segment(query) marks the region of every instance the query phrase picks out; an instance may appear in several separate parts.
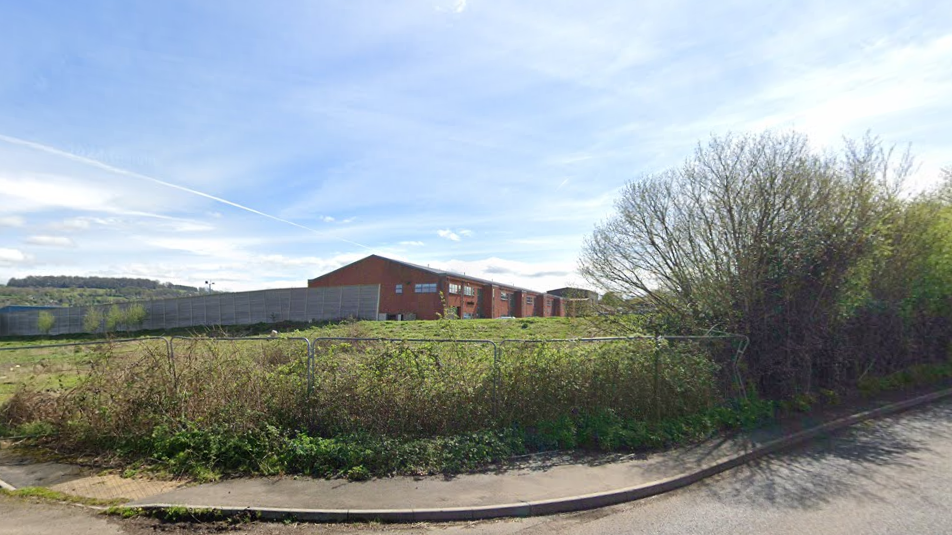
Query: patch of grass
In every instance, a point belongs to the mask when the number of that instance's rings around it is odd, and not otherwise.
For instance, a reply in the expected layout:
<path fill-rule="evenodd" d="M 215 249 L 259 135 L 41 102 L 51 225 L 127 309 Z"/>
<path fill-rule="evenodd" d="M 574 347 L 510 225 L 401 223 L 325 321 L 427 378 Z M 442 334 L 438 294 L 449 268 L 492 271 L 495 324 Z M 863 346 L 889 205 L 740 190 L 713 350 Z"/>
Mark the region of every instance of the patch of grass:
<path fill-rule="evenodd" d="M 260 520 L 260 514 L 249 511 L 227 516 L 222 510 L 211 508 L 192 508 L 181 506 L 174 506 L 158 509 L 145 509 L 136 507 L 116 506 L 105 509 L 104 514 L 126 519 L 140 517 L 149 517 L 172 523 L 204 523 L 225 521 L 229 524 L 237 524 Z"/>
<path fill-rule="evenodd" d="M 12 431 L 11 436 L 27 437 L 36 438 L 52 435 L 56 433 L 56 429 L 51 423 L 44 421 L 35 421 L 33 422 L 25 423 L 18 426 Z"/>
<path fill-rule="evenodd" d="M 114 506 L 122 503 L 128 500 L 123 499 L 108 499 L 110 500 L 92 498 L 68 494 L 42 487 L 24 487 L 13 491 L 9 491 L 0 489 L 0 494 L 13 497 L 22 498 L 27 498 L 62 503 L 68 503 L 92 506 Z"/>
<path fill-rule="evenodd" d="M 604 335 L 605 331 L 595 320 L 589 318 L 533 317 L 512 320 L 480 319 L 433 321 L 422 320 L 412 321 L 371 321 L 345 322 L 300 330 L 298 334 L 312 338 L 331 337 L 358 337 L 403 339 L 420 338 L 443 338 L 449 326 L 453 329 L 453 338 L 462 339 L 480 339 L 497 341 L 505 339 L 555 339 L 588 337 Z"/>
<path fill-rule="evenodd" d="M 858 382 L 858 388 L 863 395 L 873 396 L 883 392 L 893 391 L 932 384 L 952 377 L 952 361 L 939 363 L 915 365 L 903 370 L 884 376 L 865 376 Z"/>
<path fill-rule="evenodd" d="M 119 505 L 109 506 L 103 513 L 103 514 L 111 516 L 117 516 L 124 519 L 136 518 L 144 515 L 143 509 L 136 507 L 131 507 Z"/>
<path fill-rule="evenodd" d="M 199 431 L 193 430 L 149 446 L 141 445 L 165 470 L 206 479 L 209 472 L 216 477 L 224 473 L 259 474 L 283 473 L 325 478 L 344 478 L 354 481 L 397 475 L 455 474 L 477 470 L 529 452 L 575 449 L 609 452 L 644 451 L 700 441 L 723 431 L 757 426 L 774 417 L 774 403 L 754 399 L 714 408 L 699 413 L 653 422 L 622 418 L 610 411 L 543 422 L 536 426 L 429 438 L 385 437 L 368 434 L 355 434 L 328 438 L 314 437 L 303 434 L 289 436 L 264 430 L 251 440 L 248 434 L 228 437 L 225 429 Z M 222 444 L 238 444 L 248 460 L 236 461 L 220 449 Z M 256 459 L 272 459 L 267 471 L 260 470 Z M 179 444 L 171 449 L 160 449 L 172 443 Z"/>
<path fill-rule="evenodd" d="M 538 451 L 579 449 L 608 452 L 649 450 L 699 442 L 724 431 L 754 428 L 772 420 L 775 416 L 776 408 L 774 402 L 754 399 L 748 401 L 744 400 L 694 413 L 665 419 L 660 421 L 649 421 L 621 418 L 613 411 L 601 411 L 572 418 L 562 417 L 526 430 L 523 435 L 527 449 Z"/>

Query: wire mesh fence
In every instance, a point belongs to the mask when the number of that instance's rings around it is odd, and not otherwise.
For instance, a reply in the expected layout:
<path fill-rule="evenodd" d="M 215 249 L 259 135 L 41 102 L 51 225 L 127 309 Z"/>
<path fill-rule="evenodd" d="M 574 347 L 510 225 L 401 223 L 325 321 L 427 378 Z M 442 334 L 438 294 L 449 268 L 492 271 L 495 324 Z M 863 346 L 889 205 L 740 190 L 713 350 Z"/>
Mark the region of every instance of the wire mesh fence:
<path fill-rule="evenodd" d="M 310 402 L 310 421 L 314 431 L 321 433 L 371 431 L 389 434 L 432 435 L 469 431 L 489 427 L 493 424 L 494 384 L 497 351 L 495 342 L 484 340 L 329 338 L 313 339 L 313 386 Z"/>
<path fill-rule="evenodd" d="M 507 424 L 550 420 L 566 414 L 610 412 L 625 419 L 656 420 L 684 415 L 744 394 L 738 380 L 737 363 L 743 349 L 743 339 L 729 335 L 691 337 L 645 336 L 534 340 L 504 340 L 499 347 L 497 390 L 498 421 Z"/>
<path fill-rule="evenodd" d="M 500 345 L 500 350 L 497 405 L 501 422 L 526 424 L 554 419 L 565 414 L 591 413 L 601 410 L 618 410 L 624 416 L 649 417 L 653 398 L 652 375 L 652 357 L 656 341 L 650 337 L 632 339 L 620 338 L 556 340 L 505 340 Z"/>
<path fill-rule="evenodd" d="M 681 336 L 490 341 L 486 340 L 268 337 L 236 338 L 178 337 L 10 347 L 0 347 L 0 404 L 20 388 L 67 399 L 73 413 L 99 432 L 121 434 L 131 428 L 147 429 L 162 420 L 214 422 L 237 429 L 272 423 L 290 431 L 306 431 L 322 436 L 363 431 L 389 435 L 432 436 L 550 420 L 562 416 L 609 411 L 621 417 L 646 421 L 681 416 L 745 394 L 739 364 L 747 340 L 733 335 Z"/>

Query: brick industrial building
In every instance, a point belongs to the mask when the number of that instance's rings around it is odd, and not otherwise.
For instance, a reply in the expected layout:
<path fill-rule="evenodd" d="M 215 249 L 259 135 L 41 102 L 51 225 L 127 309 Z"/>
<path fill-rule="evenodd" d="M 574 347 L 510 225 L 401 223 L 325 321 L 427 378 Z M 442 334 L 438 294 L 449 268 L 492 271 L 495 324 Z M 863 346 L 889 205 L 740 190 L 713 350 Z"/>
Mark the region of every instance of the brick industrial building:
<path fill-rule="evenodd" d="M 562 298 L 543 292 L 534 291 L 455 273 L 386 258 L 376 255 L 375 254 L 308 281 L 309 288 L 380 284 L 378 318 L 391 320 L 436 319 L 444 312 L 444 303 L 449 312 L 459 318 L 540 317 L 565 316 L 565 309 Z"/>

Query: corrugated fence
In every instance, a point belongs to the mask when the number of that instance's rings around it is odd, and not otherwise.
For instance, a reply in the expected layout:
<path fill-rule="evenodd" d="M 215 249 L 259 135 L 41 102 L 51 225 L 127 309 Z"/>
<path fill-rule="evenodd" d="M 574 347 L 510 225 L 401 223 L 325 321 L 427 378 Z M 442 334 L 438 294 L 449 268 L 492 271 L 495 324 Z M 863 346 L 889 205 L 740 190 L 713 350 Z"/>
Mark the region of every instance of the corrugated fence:
<path fill-rule="evenodd" d="M 146 317 L 140 326 L 119 326 L 114 330 L 166 329 L 203 326 L 272 323 L 283 321 L 324 321 L 351 318 L 376 320 L 378 314 L 380 289 L 379 285 L 357 285 L 325 288 L 292 288 L 233 293 L 210 294 L 194 297 L 132 302 L 116 304 L 122 310 L 137 304 L 145 309 Z M 73 307 L 13 312 L 0 314 L 0 336 L 44 334 L 39 329 L 39 314 L 47 311 L 55 318 L 49 334 L 87 333 L 83 319 L 96 308 L 105 318 L 114 304 L 86 307 Z"/>

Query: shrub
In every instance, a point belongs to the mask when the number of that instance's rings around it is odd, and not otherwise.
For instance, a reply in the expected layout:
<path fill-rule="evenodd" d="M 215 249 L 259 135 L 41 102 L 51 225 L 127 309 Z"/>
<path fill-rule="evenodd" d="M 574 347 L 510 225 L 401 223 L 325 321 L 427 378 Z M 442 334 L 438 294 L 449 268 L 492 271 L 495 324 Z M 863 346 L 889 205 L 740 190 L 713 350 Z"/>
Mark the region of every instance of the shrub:
<path fill-rule="evenodd" d="M 40 311 L 38 315 L 37 324 L 38 329 L 42 334 L 47 334 L 51 331 L 55 324 L 56 320 L 55 316 L 51 313 L 47 311 Z"/>

